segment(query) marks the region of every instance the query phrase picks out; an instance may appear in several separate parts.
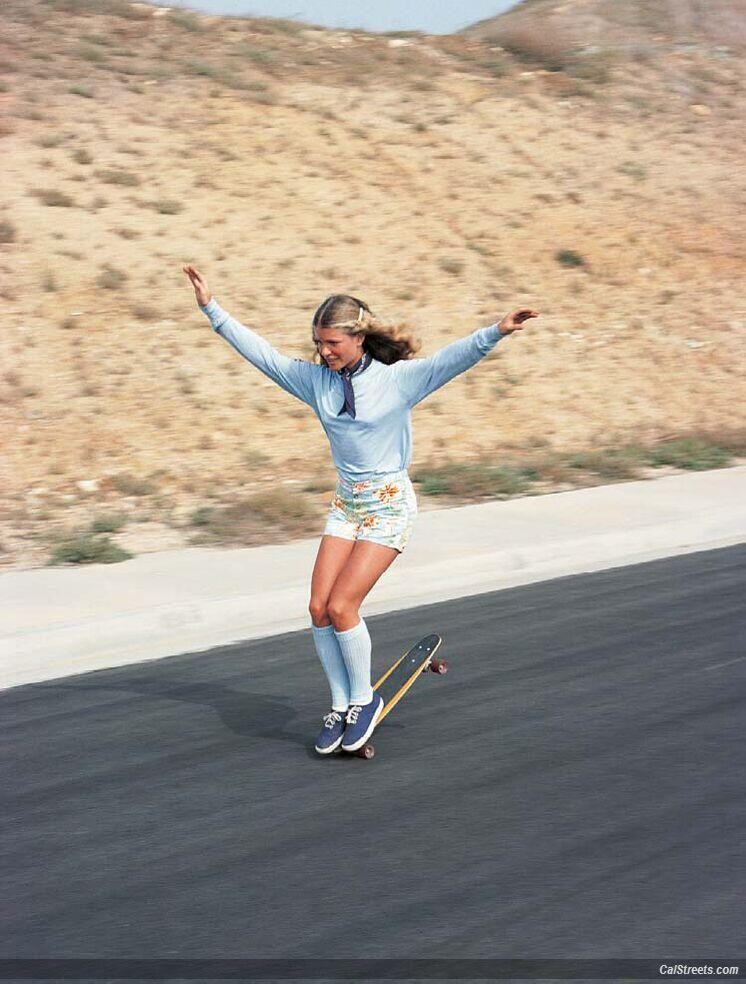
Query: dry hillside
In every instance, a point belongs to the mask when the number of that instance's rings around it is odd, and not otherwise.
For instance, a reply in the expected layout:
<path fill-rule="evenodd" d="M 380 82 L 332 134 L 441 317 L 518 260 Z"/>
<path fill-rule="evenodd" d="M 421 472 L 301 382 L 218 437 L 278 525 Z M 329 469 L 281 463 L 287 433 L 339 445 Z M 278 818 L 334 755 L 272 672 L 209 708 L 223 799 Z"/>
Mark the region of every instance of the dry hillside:
<path fill-rule="evenodd" d="M 320 533 L 334 482 L 327 440 L 311 411 L 258 373 L 212 333 L 181 267 L 189 261 L 204 273 L 219 303 L 291 356 L 311 358 L 310 316 L 327 293 L 347 291 L 363 296 L 377 313 L 412 326 L 425 355 L 520 306 L 534 306 L 542 315 L 415 409 L 413 477 L 450 462 L 488 471 L 533 457 L 534 491 L 574 484 L 558 456 L 655 443 L 698 432 L 742 454 L 745 234 L 743 3 L 709 0 L 717 16 L 697 17 L 705 3 L 528 0 L 507 14 L 450 37 L 313 29 L 291 21 L 214 17 L 116 0 L 5 0 L 0 13 L 0 138 L 4 176 L 0 198 L 0 281 L 5 327 L 0 374 L 0 416 L 5 452 L 0 480 L 0 565 L 43 565 L 57 539 L 93 528 L 133 552 L 199 542 L 257 542 Z M 421 509 L 492 491 L 488 480 L 451 486 L 442 478 L 419 484 Z M 688 9 L 670 33 L 652 14 Z M 609 480 L 590 468 L 583 481 Z"/>
<path fill-rule="evenodd" d="M 617 49 L 628 54 L 669 48 L 672 44 L 679 47 L 721 46 L 734 51 L 746 45 L 746 0 L 524 0 L 502 15 L 477 22 L 460 32 L 466 36 L 492 41 L 512 41 L 514 33 L 523 32 L 557 40 L 560 36 L 581 50 L 599 46 L 610 51 Z"/>

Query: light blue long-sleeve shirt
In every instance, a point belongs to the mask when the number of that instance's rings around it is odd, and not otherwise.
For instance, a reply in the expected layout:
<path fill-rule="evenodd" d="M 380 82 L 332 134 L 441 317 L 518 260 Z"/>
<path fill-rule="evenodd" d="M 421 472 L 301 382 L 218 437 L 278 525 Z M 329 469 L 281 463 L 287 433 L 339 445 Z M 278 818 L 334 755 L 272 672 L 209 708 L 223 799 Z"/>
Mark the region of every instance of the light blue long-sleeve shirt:
<path fill-rule="evenodd" d="M 497 323 L 478 329 L 427 357 L 401 360 L 389 365 L 375 359 L 361 372 L 353 373 L 351 380 L 354 392 L 356 417 L 339 413 L 344 403 L 344 389 L 340 373 L 328 367 L 281 354 L 265 339 L 233 318 L 212 297 L 207 305 L 198 305 L 208 317 L 214 330 L 252 364 L 285 390 L 313 408 L 329 440 L 333 461 L 339 477 L 348 484 L 407 469 L 412 457 L 411 408 L 456 376 L 475 365 L 493 349 L 502 336 Z"/>

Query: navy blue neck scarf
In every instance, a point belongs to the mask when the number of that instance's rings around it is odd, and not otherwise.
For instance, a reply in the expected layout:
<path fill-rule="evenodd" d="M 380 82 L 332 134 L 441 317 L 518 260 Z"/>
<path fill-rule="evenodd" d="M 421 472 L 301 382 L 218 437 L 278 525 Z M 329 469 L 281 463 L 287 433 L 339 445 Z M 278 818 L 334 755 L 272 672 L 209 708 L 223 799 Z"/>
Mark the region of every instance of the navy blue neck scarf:
<path fill-rule="evenodd" d="M 363 372 L 370 364 L 372 360 L 370 353 L 365 352 L 361 358 L 355 365 L 350 368 L 345 368 L 339 371 L 343 383 L 344 393 L 344 403 L 342 408 L 337 415 L 341 416 L 346 410 L 354 420 L 356 416 L 354 393 L 351 381 L 352 375 Z"/>

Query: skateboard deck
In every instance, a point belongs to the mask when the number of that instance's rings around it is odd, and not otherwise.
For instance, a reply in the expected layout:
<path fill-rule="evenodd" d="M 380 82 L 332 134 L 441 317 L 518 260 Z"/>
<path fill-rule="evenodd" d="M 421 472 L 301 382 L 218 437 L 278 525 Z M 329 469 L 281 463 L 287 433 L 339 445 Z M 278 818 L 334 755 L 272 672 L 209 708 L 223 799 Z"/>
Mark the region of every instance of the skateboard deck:
<path fill-rule="evenodd" d="M 448 665 L 445 660 L 437 659 L 435 655 L 443 641 L 438 634 L 429 634 L 395 661 L 377 681 L 373 688 L 380 693 L 385 702 L 376 724 L 376 729 L 403 697 L 422 673 L 432 671 L 440 674 L 447 673 Z M 351 754 L 365 758 L 373 758 L 374 750 L 373 744 L 369 741 Z"/>

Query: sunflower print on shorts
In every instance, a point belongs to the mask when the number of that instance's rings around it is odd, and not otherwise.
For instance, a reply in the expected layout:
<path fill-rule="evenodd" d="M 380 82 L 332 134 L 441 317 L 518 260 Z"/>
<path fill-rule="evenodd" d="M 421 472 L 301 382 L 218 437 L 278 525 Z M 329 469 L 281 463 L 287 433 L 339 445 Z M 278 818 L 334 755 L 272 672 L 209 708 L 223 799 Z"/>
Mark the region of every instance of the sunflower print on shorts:
<path fill-rule="evenodd" d="M 416 496 L 409 477 L 404 481 L 395 480 L 378 485 L 369 480 L 357 482 L 348 486 L 338 481 L 330 506 L 325 532 L 350 539 L 366 539 L 402 550 L 410 538 L 413 524 L 418 512 Z"/>
<path fill-rule="evenodd" d="M 401 488 L 395 484 L 388 484 L 374 492 L 376 496 L 381 502 L 392 502 L 401 496 Z"/>

